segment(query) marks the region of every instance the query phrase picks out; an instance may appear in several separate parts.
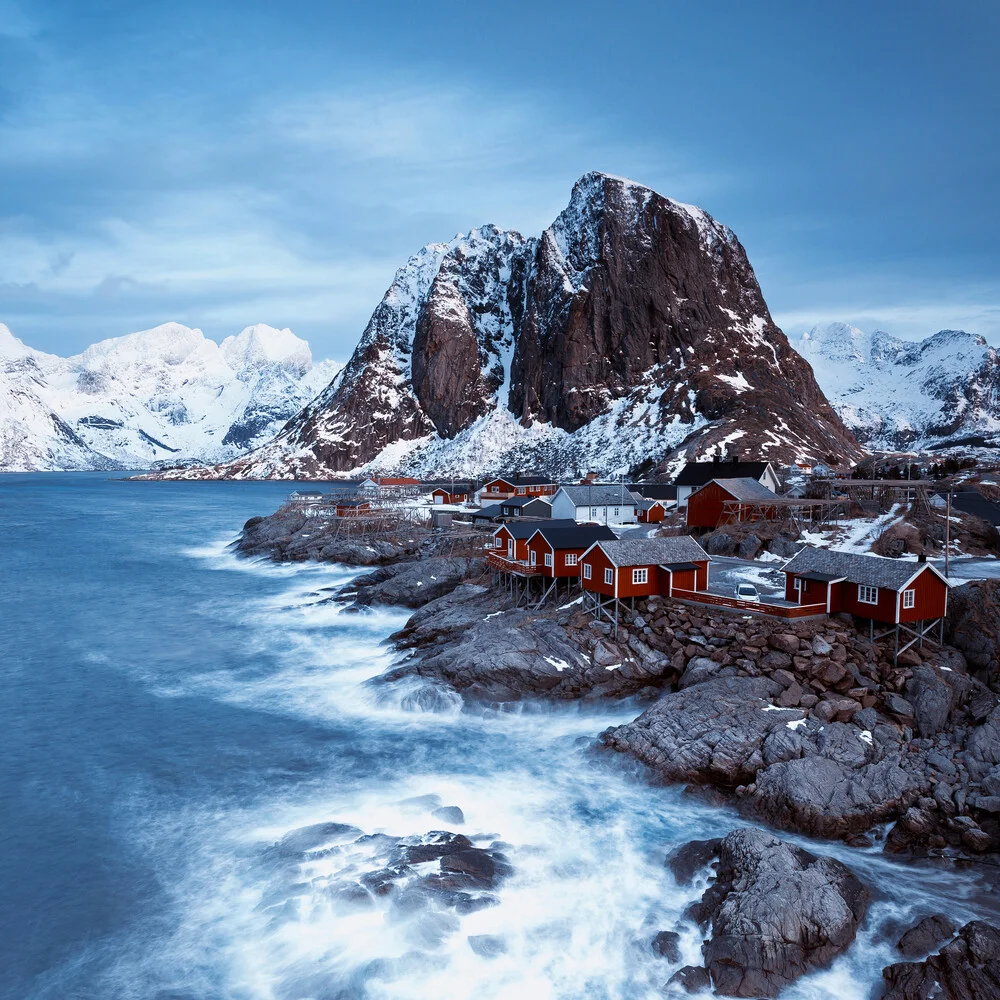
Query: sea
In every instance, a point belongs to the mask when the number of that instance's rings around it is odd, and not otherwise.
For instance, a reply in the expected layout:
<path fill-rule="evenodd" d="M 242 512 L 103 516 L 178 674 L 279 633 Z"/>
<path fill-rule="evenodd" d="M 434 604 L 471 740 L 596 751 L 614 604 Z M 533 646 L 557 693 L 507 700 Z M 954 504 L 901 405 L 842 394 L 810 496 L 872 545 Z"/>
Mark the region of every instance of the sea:
<path fill-rule="evenodd" d="M 678 887 L 663 862 L 668 851 L 690 840 L 721 836 L 746 822 L 729 810 L 675 787 L 659 787 L 622 759 L 593 751 L 599 732 L 636 716 L 641 706 L 525 706 L 510 711 L 466 710 L 455 697 L 419 698 L 366 684 L 395 660 L 386 638 L 405 623 L 409 612 L 391 606 L 353 614 L 330 596 L 360 571 L 339 565 L 280 565 L 237 557 L 231 546 L 247 518 L 276 510 L 293 484 L 258 482 L 135 482 L 107 473 L 0 475 L 0 997 L 30 1000 L 618 1000 L 661 998 L 663 985 L 682 964 L 699 964 L 703 934 L 682 916 L 706 885 Z M 360 909 L 340 906 L 331 888 L 346 875 L 373 866 L 362 851 L 276 857 L 274 846 L 305 826 L 346 823 L 365 833 L 409 838 L 444 828 L 503 844 L 514 871 L 498 893 L 499 904 L 463 915 L 432 909 L 401 912 L 387 895 Z M 871 888 L 873 901 L 858 940 L 834 965 L 801 979 L 782 996 L 815 1000 L 865 999 L 894 955 L 892 930 L 927 912 L 947 912 L 956 922 L 997 916 L 991 869 L 907 863 L 880 853 L 796 838 L 809 850 L 841 857 Z M 680 961 L 657 956 L 650 942 L 659 930 L 680 930 Z M 433 813 L 450 805 L 462 810 L 463 823 L 447 825 Z M 500 945 L 484 951 L 469 942 L 484 935 Z"/>

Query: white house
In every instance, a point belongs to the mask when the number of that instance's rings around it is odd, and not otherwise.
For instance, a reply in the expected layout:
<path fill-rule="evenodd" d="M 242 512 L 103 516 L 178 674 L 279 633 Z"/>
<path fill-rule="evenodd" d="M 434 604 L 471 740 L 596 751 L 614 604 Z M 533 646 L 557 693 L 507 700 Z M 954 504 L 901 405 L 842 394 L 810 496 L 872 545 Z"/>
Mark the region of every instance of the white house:
<path fill-rule="evenodd" d="M 623 485 L 601 484 L 561 486 L 552 498 L 552 518 L 557 519 L 569 518 L 581 523 L 637 523 L 641 501 Z"/>

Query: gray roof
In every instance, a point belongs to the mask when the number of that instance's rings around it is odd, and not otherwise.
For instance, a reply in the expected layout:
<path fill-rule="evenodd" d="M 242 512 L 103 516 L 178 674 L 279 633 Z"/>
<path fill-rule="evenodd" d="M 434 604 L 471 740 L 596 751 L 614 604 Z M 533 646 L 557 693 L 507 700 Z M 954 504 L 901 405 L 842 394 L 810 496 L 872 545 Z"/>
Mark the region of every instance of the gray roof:
<path fill-rule="evenodd" d="M 620 567 L 640 565 L 657 565 L 684 562 L 694 562 L 710 560 L 709 556 L 693 537 L 685 535 L 646 539 L 629 539 L 614 541 L 604 541 L 597 543 L 614 565 Z"/>
<path fill-rule="evenodd" d="M 482 519 L 487 519 L 491 520 L 498 518 L 502 515 L 501 506 L 499 502 L 494 504 L 485 506 L 479 510 L 474 512 L 472 516 L 473 520 Z"/>
<path fill-rule="evenodd" d="M 923 564 L 869 554 L 856 554 L 806 546 L 783 566 L 783 571 L 798 574 L 823 574 L 835 579 L 845 579 L 850 583 L 899 591 L 913 578 L 920 569 L 925 567 L 941 575 L 936 569 L 928 564 Z"/>
<path fill-rule="evenodd" d="M 737 500 L 742 501 L 755 501 L 773 499 L 777 497 L 775 493 L 755 479 L 744 477 L 739 478 L 715 479 L 712 481 L 717 483 Z"/>
<path fill-rule="evenodd" d="M 527 496 L 517 496 L 501 501 L 501 506 L 505 508 L 514 507 L 521 507 L 533 503 L 543 503 L 551 506 L 551 495 L 542 496 L 538 495 L 529 495 Z"/>
<path fill-rule="evenodd" d="M 613 484 L 595 484 L 593 485 L 564 486 L 560 488 L 576 506 L 595 506 L 616 505 L 637 506 L 641 499 L 632 494 L 625 486 Z"/>

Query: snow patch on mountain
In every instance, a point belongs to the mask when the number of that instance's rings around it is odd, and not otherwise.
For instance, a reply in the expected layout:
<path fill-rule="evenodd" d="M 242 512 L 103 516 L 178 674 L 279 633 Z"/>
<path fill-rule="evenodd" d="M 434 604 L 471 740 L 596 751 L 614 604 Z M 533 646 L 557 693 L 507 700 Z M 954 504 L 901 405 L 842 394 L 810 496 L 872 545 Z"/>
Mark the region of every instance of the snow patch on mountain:
<path fill-rule="evenodd" d="M 845 323 L 816 325 L 793 345 L 811 365 L 819 384 L 846 425 L 869 448 L 879 450 L 937 450 L 954 447 L 997 447 L 1000 442 L 1000 364 L 997 351 L 980 336 L 961 331 L 943 330 L 919 342 L 904 341 L 882 331 L 867 332 Z"/>
<path fill-rule="evenodd" d="M 258 324 L 217 344 L 197 329 L 170 322 L 148 330 L 102 341 L 73 357 L 63 358 L 29 348 L 0 323 L 0 366 L 7 402 L 0 416 L 0 470 L 146 468 L 160 462 L 188 460 L 215 462 L 231 459 L 269 439 L 334 377 L 340 367 L 329 361 L 314 366 L 308 344 L 290 332 Z"/>

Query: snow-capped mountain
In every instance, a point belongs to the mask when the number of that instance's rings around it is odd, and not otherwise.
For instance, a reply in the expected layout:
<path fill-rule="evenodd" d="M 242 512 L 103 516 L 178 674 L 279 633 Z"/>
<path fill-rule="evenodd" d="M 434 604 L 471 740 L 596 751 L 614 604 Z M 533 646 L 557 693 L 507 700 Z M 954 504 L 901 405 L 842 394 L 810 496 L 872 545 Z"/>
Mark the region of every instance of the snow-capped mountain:
<path fill-rule="evenodd" d="M 978 335 L 946 329 L 918 342 L 901 340 L 881 331 L 866 333 L 843 322 L 816 326 L 794 345 L 811 364 L 820 385 L 849 429 L 869 448 L 879 450 L 936 450 L 953 447 L 997 447 L 1000 443 L 1000 361 L 996 350 Z"/>
<path fill-rule="evenodd" d="M 182 475 L 309 478 L 378 469 L 430 474 L 473 474 L 505 468 L 543 467 L 559 475 L 590 468 L 611 475 L 737 450 L 777 460 L 855 458 L 860 450 L 820 391 L 810 370 L 772 321 L 745 252 L 733 232 L 703 212 L 627 180 L 591 172 L 575 184 L 569 205 L 538 239 L 488 226 L 424 248 L 402 267 L 373 314 L 350 361 L 336 379 L 268 444 L 218 469 Z"/>
<path fill-rule="evenodd" d="M 149 330 L 99 342 L 74 357 L 64 358 L 30 349 L 0 323 L 0 471 L 45 471 L 67 469 L 133 469 L 182 460 L 226 461 L 270 438 L 335 376 L 338 367 L 329 361 L 314 366 L 308 344 L 289 331 L 254 325 L 218 344 L 194 329 L 170 322 Z"/>

